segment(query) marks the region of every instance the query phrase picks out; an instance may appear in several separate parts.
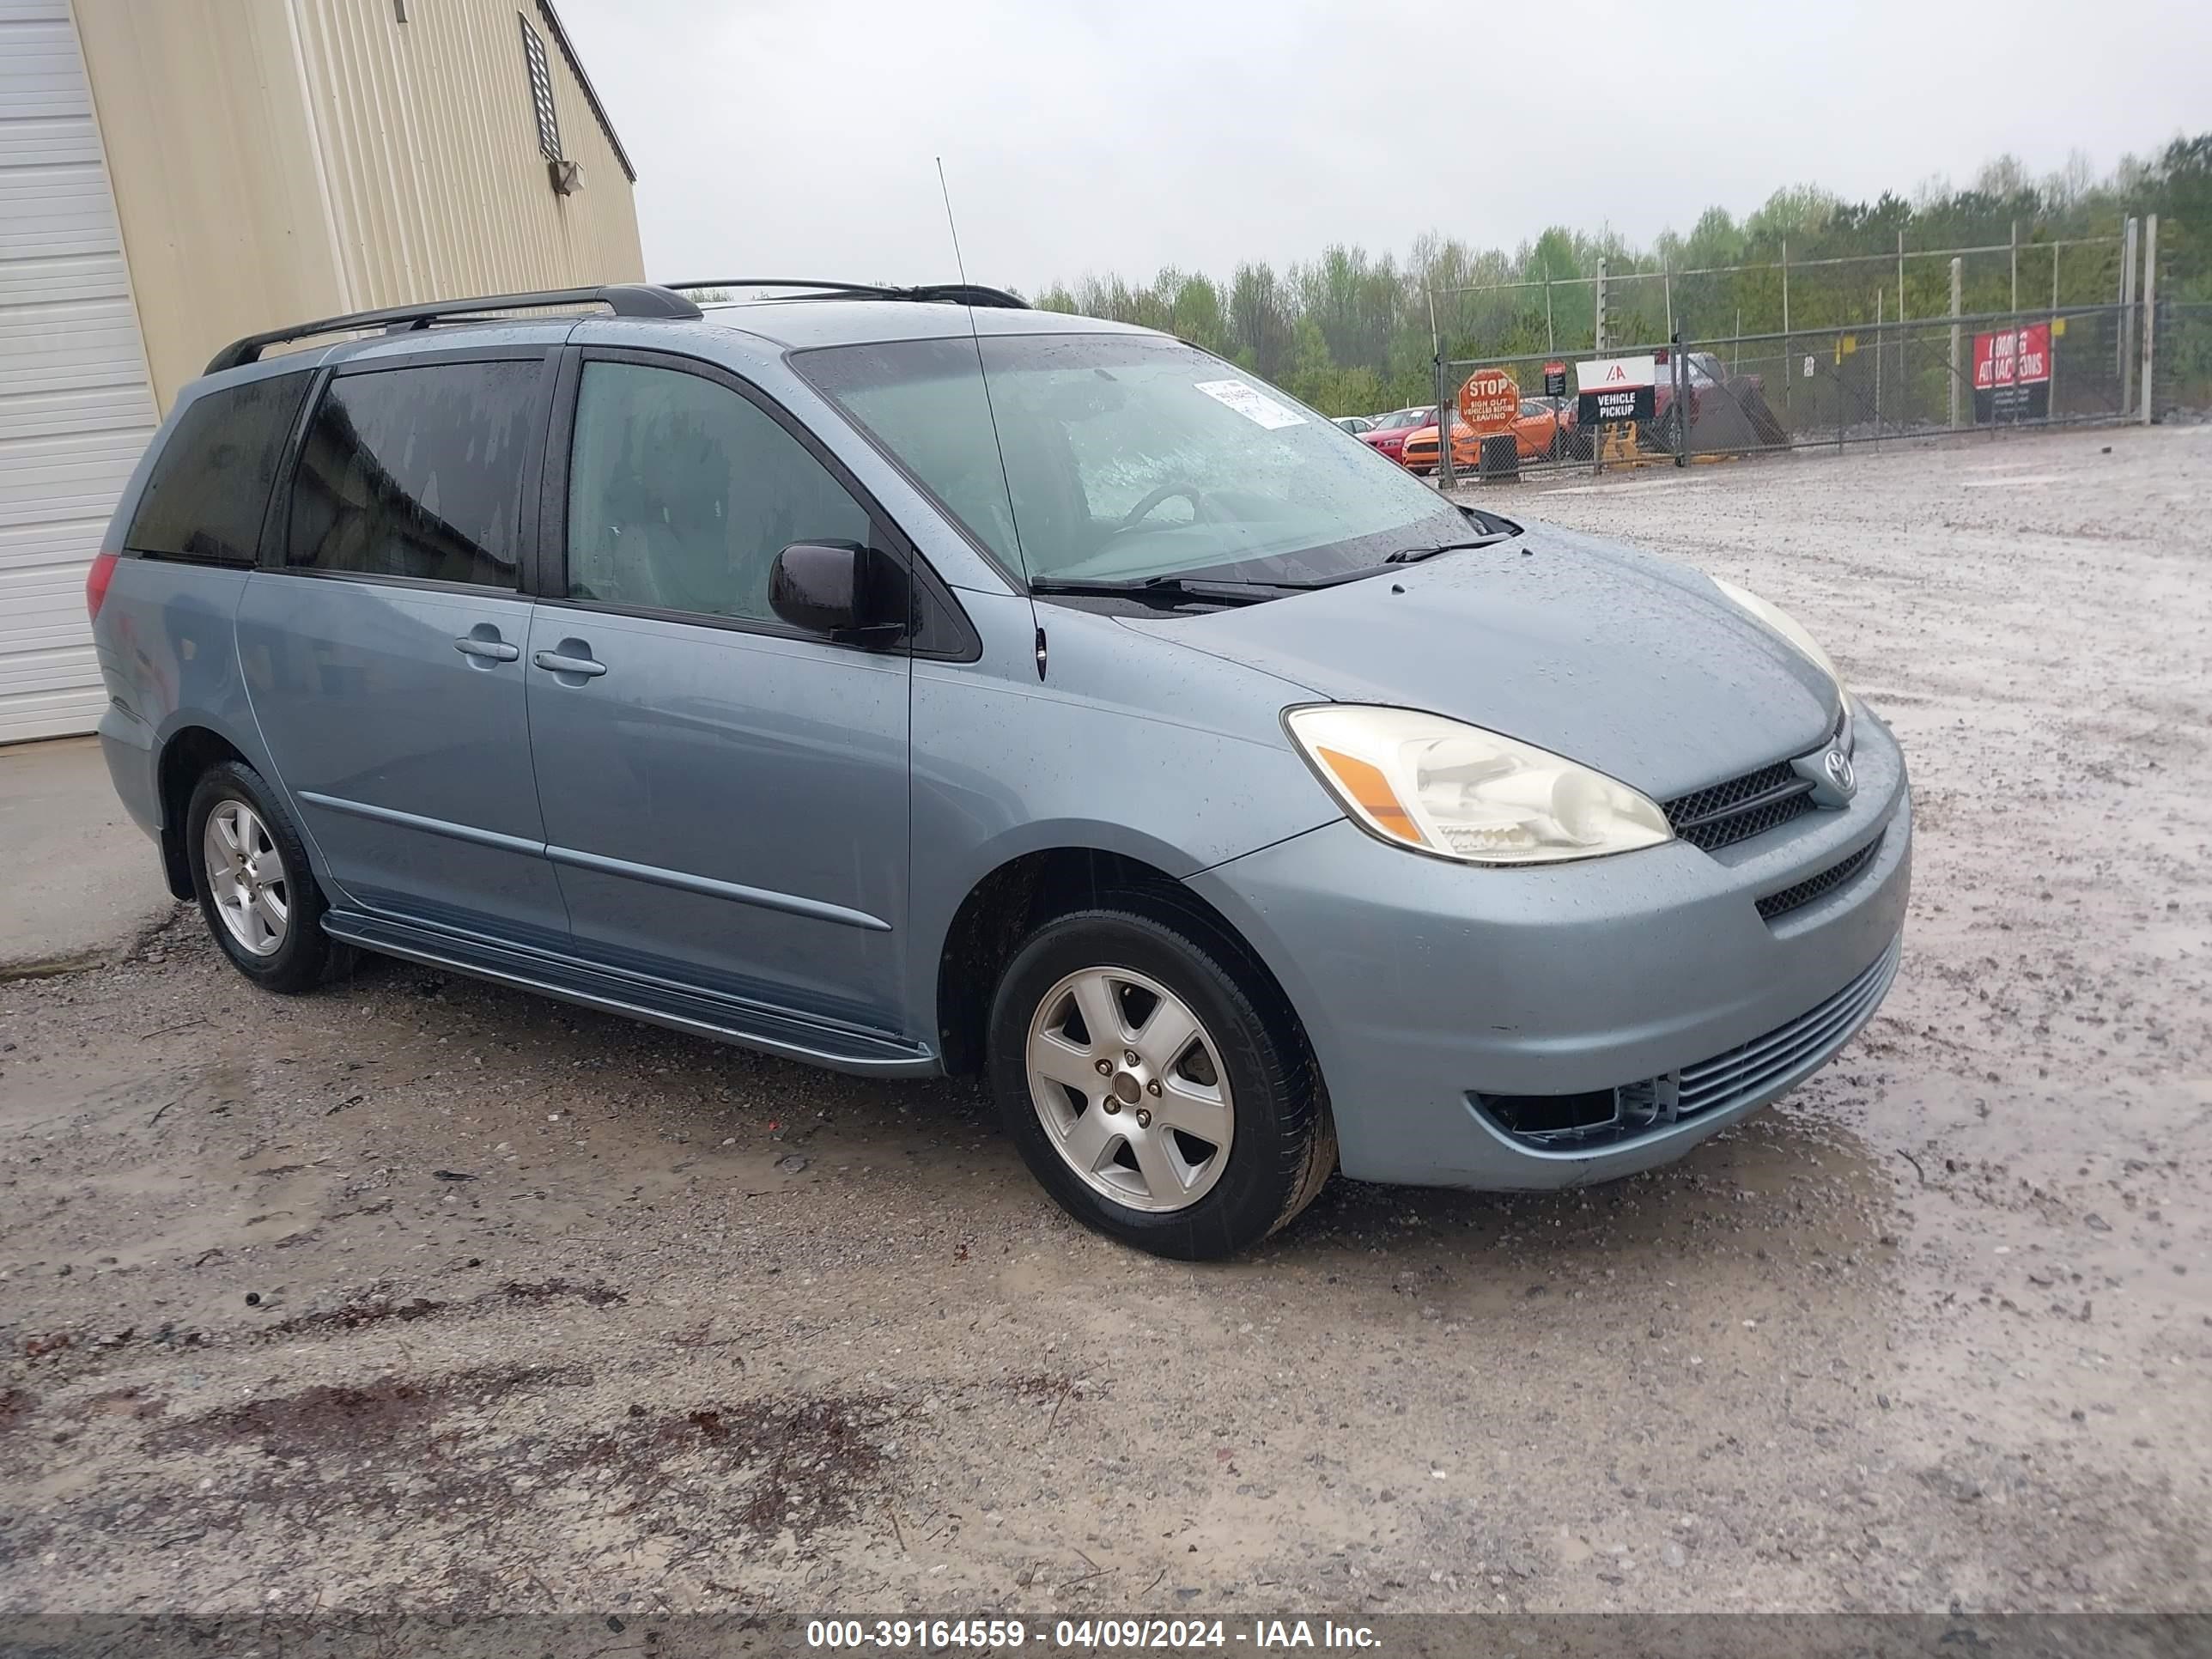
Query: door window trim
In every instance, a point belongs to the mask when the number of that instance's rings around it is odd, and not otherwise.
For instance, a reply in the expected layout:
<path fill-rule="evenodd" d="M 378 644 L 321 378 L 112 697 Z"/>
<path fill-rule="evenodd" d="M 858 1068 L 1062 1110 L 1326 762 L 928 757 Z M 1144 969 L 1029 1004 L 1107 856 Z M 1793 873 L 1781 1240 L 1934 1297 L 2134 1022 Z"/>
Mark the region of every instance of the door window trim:
<path fill-rule="evenodd" d="M 539 496 L 546 453 L 546 435 L 553 410 L 557 344 L 506 344 L 462 346 L 395 356 L 342 361 L 312 372 L 315 376 L 285 448 L 263 525 L 257 571 L 292 577 L 404 587 L 489 599 L 507 599 L 532 601 L 544 552 L 532 532 L 538 521 L 532 505 Z M 516 490 L 514 527 L 516 538 L 515 576 L 512 586 L 497 586 L 373 572 L 325 570 L 288 563 L 293 495 L 306 441 L 334 381 L 341 379 L 472 362 L 536 362 L 539 369 L 526 425 L 526 447 Z"/>
<path fill-rule="evenodd" d="M 539 605 L 585 612 L 641 617 L 819 645 L 867 656 L 904 655 L 927 659 L 972 662 L 981 658 L 981 639 L 951 592 L 879 501 L 817 435 L 760 387 L 718 363 L 676 353 L 630 347 L 570 345 L 556 349 L 551 420 L 543 451 L 535 545 L 538 554 L 535 586 L 528 591 Z M 583 368 L 589 362 L 625 363 L 693 375 L 723 387 L 753 405 L 793 440 L 861 509 L 870 523 L 873 544 L 904 566 L 915 597 L 915 625 L 906 638 L 888 650 L 836 641 L 775 620 L 573 598 L 568 591 L 568 506 L 577 411 Z"/>

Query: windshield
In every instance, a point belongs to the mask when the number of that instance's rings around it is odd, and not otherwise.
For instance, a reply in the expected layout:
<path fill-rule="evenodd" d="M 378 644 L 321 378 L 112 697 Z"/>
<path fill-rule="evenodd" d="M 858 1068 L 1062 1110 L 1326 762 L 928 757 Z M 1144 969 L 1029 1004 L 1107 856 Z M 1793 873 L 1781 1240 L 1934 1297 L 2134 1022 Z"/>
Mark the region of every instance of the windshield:
<path fill-rule="evenodd" d="M 888 452 L 1006 567 L 1035 580 L 1125 581 L 1197 574 L 1236 581 L 1316 581 L 1370 568 L 1401 549 L 1468 538 L 1468 520 L 1430 489 L 1337 427 L 1224 362 L 1174 341 L 1144 336 L 1086 334 L 943 338 L 819 349 L 793 356 L 794 366 Z"/>

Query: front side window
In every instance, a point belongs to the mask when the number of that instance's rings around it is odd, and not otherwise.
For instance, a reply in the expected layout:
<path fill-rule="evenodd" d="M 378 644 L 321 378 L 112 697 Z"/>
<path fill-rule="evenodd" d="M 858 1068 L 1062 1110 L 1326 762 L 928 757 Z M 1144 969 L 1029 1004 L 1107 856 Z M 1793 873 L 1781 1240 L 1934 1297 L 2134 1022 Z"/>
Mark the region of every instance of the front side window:
<path fill-rule="evenodd" d="M 294 568 L 433 580 L 514 590 L 518 586 L 521 476 L 541 370 L 539 362 L 482 361 L 414 367 L 333 378 L 315 415 L 301 453 L 291 504 L 286 563 Z"/>
<path fill-rule="evenodd" d="M 568 521 L 568 594 L 580 600 L 761 621 L 774 619 L 768 598 L 775 556 L 794 542 L 870 542 L 868 513 L 799 441 L 754 403 L 716 381 L 690 373 L 627 362 L 592 362 L 582 368 L 572 452 Z"/>
<path fill-rule="evenodd" d="M 1005 565 L 1036 580 L 1117 582 L 1194 574 L 1251 582 L 1325 580 L 1370 568 L 1395 550 L 1467 537 L 1467 518 L 1372 449 L 1230 364 L 1180 343 L 1147 336 L 1098 333 L 943 338 L 820 349 L 794 356 L 799 369 L 906 466 Z"/>
<path fill-rule="evenodd" d="M 187 406 L 156 460 L 125 537 L 125 550 L 149 556 L 238 566 L 251 566 L 256 560 L 263 520 L 283 454 L 311 377 L 296 372 L 267 376 L 207 392 Z"/>

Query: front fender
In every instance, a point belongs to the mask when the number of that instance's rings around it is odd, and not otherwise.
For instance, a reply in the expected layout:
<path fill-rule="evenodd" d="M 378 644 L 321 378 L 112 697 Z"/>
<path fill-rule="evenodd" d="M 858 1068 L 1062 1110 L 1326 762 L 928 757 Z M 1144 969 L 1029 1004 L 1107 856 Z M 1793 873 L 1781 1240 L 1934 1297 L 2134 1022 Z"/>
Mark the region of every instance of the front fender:
<path fill-rule="evenodd" d="M 1178 879 L 1340 817 L 1341 812 L 1288 742 L 1279 711 L 1311 694 L 1279 678 L 1185 647 L 1170 637 L 1121 628 L 1112 617 L 1057 606 L 1035 611 L 1048 635 L 1048 669 L 1040 681 L 1034 668 L 1030 601 L 961 595 L 987 641 L 983 660 L 975 664 L 916 663 L 912 696 L 910 984 L 916 988 L 918 1030 L 933 1034 L 938 961 L 960 905 L 991 872 L 1028 854 L 1065 848 L 1120 854 Z"/>

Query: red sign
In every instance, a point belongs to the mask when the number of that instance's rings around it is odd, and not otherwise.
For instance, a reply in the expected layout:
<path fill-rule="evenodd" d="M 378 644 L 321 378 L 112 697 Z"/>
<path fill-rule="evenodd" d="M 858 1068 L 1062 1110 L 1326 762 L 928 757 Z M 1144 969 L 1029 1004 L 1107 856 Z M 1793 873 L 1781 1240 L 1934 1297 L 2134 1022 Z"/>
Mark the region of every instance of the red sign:
<path fill-rule="evenodd" d="M 1478 435 L 1508 431 L 1519 414 L 1520 392 L 1511 374 L 1501 369 L 1477 369 L 1462 386 L 1457 401 L 1461 416 Z"/>
<path fill-rule="evenodd" d="M 1973 388 L 1978 392 L 1990 392 L 2002 387 L 2030 386 L 2049 382 L 2051 369 L 2051 331 L 2047 322 L 1997 332 L 1977 334 L 1975 340 Z"/>

